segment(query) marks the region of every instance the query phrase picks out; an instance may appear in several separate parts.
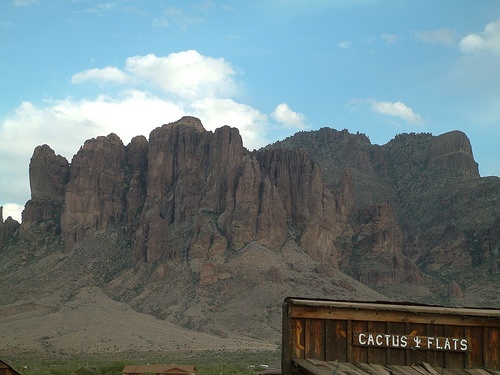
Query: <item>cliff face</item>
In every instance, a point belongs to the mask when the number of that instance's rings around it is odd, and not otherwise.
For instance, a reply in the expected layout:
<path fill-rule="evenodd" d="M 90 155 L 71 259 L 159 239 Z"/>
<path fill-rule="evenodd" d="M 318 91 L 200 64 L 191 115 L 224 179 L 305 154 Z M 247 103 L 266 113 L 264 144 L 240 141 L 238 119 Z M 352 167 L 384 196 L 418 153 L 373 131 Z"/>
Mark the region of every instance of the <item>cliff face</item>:
<path fill-rule="evenodd" d="M 312 257 L 337 267 L 340 255 L 334 240 L 349 227 L 339 214 L 347 210 L 336 206 L 336 201 L 324 182 L 321 170 L 305 151 L 297 150 L 268 149 L 251 154 L 243 146 L 238 130 L 225 126 L 212 133 L 205 131 L 199 120 L 194 118 L 184 118 L 175 123 L 168 124 L 154 130 L 147 141 L 144 137 L 135 137 L 127 147 L 115 134 L 88 140 L 69 163 L 46 146 L 36 148 L 31 163 L 32 199 L 27 203 L 22 228 L 26 238 L 32 227 L 52 220 L 55 235 L 59 231 L 67 252 L 74 250 L 81 242 L 112 225 L 123 225 L 132 245 L 132 262 L 187 261 L 198 274 L 213 264 L 222 264 L 230 254 L 255 241 L 275 251 L 285 244 L 291 227 L 294 238 Z"/>
<path fill-rule="evenodd" d="M 125 147 L 119 138 L 114 133 L 104 137 L 100 137 L 86 141 L 84 145 L 73 158 L 69 171 L 69 178 L 65 188 L 63 208 L 61 214 L 61 225 L 62 235 L 66 242 L 66 251 L 71 251 L 76 244 L 84 238 L 93 234 L 97 231 L 106 229 L 109 224 L 122 222 L 125 208 Z"/>
<path fill-rule="evenodd" d="M 297 147 L 307 150 L 323 171 L 326 184 L 336 195 L 337 205 L 351 214 L 347 220 L 353 234 L 349 237 L 343 236 L 337 237 L 338 247 L 343 248 L 342 267 L 346 272 L 370 285 L 388 285 L 404 281 L 419 285 L 423 283 L 426 275 L 433 274 L 448 276 L 455 274 L 460 282 L 465 283 L 470 275 L 469 271 L 475 267 L 483 267 L 486 274 L 490 274 L 498 268 L 500 243 L 494 239 L 500 215 L 500 178 L 480 178 L 469 140 L 463 132 L 454 131 L 436 137 L 429 134 L 401 134 L 384 146 L 371 145 L 366 136 L 325 128 L 311 132 L 301 132 L 271 146 L 291 149 Z"/>
<path fill-rule="evenodd" d="M 499 178 L 480 179 L 468 138 L 462 132 L 452 132 L 437 137 L 427 134 L 402 134 L 384 146 L 372 145 L 366 136 L 330 129 L 299 133 L 283 141 L 251 153 L 244 148 L 238 130 L 227 126 L 208 133 L 197 118 L 187 117 L 155 129 L 148 138 L 136 136 L 126 147 L 115 134 L 88 140 L 69 163 L 45 145 L 36 148 L 30 164 L 31 199 L 26 206 L 20 231 L 20 238 L 33 240 L 40 229 L 50 233 L 51 238 L 62 241 L 68 254 L 96 235 L 111 228 L 119 229 L 131 248 L 127 255 L 131 265 L 185 263 L 200 285 L 212 285 L 233 275 L 227 264 L 247 246 L 256 243 L 275 253 L 295 245 L 324 267 L 341 270 L 369 286 L 382 287 L 403 283 L 422 286 L 428 282 L 429 273 L 453 274 L 474 266 L 484 266 L 485 273 L 498 268 L 500 243 L 498 234 L 499 206 L 490 204 L 499 200 Z M 272 280 L 280 280 L 278 269 L 268 269 Z M 471 221 L 466 217 L 477 210 L 479 220 Z M 165 275 L 167 267 L 157 268 L 157 275 Z"/>
<path fill-rule="evenodd" d="M 21 225 L 9 217 L 4 223 L 0 207 L 0 303 L 7 325 L 17 321 L 12 347 L 17 347 L 19 332 L 23 332 L 26 345 L 53 352 L 55 348 L 78 351 L 95 348 L 98 335 L 107 351 L 132 349 L 122 344 L 143 341 L 143 330 L 131 340 L 128 332 L 108 331 L 80 319 L 98 312 L 87 303 L 111 305 L 102 297 L 114 299 L 109 316 L 120 316 L 122 326 L 150 326 L 152 317 L 193 330 L 221 338 L 278 341 L 281 335 L 281 302 L 290 295 L 335 299 L 409 301 L 440 304 L 499 307 L 500 231 L 500 178 L 480 178 L 468 138 L 459 131 L 436 136 L 428 134 L 401 134 L 384 146 L 372 145 L 365 135 L 327 129 L 300 133 L 252 153 L 244 148 L 238 130 L 225 126 L 209 133 L 197 118 L 187 117 L 155 129 L 148 137 L 137 136 L 126 146 L 114 133 L 86 141 L 70 163 L 46 145 L 35 148 L 30 165 L 31 198 L 26 204 Z M 173 347 L 187 337 L 185 330 L 168 340 Z M 46 317 L 43 331 L 27 329 Z M 151 346 L 149 336 L 144 350 L 164 350 L 163 345 Z M 192 341 L 181 348 L 200 348 Z M 125 306 L 136 315 L 123 314 Z"/>
<path fill-rule="evenodd" d="M 20 224 L 9 216 L 4 222 L 3 215 L 3 207 L 0 206 L 0 248 L 8 241 L 6 240 L 12 239 L 17 236 L 17 234 Z"/>

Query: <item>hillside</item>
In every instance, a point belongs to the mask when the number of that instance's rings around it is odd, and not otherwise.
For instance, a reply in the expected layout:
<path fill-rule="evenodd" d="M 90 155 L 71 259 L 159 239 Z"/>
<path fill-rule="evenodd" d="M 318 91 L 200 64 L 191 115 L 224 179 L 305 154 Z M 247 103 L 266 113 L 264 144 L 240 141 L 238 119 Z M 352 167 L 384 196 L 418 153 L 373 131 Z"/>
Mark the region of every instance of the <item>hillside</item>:
<path fill-rule="evenodd" d="M 500 282 L 497 275 L 500 264 L 500 178 L 480 178 L 467 135 L 457 131 L 437 136 L 426 134 L 400 134 L 384 146 L 372 145 L 366 136 L 326 128 L 298 134 L 252 153 L 244 148 L 238 130 L 225 126 L 213 132 L 206 131 L 198 119 L 187 117 L 153 130 L 148 139 L 139 135 L 126 145 L 114 134 L 87 140 L 70 162 L 45 145 L 36 148 L 29 166 L 32 198 L 26 203 L 22 225 L 10 219 L 0 222 L 0 350 L 6 353 L 36 352 L 51 353 L 244 349 L 272 349 L 281 339 L 281 303 L 286 296 L 360 300 L 397 300 L 449 305 L 500 307 Z"/>

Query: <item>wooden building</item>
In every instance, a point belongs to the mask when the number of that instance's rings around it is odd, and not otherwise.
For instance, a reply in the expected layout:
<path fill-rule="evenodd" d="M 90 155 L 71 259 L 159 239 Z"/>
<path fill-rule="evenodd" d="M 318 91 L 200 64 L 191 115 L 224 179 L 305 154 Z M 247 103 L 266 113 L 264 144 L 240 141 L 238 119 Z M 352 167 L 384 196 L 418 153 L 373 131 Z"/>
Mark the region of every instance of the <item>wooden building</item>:
<path fill-rule="evenodd" d="M 126 365 L 122 371 L 122 375 L 140 375 L 144 374 L 165 375 L 196 375 L 196 367 L 191 365 Z"/>
<path fill-rule="evenodd" d="M 18 372 L 5 362 L 6 361 L 0 360 L 0 375 L 20 375 L 20 373 Z"/>
<path fill-rule="evenodd" d="M 453 308 L 421 305 L 368 302 L 355 302 L 286 298 L 283 307 L 282 373 L 286 375 L 303 375 L 362 374 L 410 375 L 465 374 L 500 375 L 500 309 Z"/>

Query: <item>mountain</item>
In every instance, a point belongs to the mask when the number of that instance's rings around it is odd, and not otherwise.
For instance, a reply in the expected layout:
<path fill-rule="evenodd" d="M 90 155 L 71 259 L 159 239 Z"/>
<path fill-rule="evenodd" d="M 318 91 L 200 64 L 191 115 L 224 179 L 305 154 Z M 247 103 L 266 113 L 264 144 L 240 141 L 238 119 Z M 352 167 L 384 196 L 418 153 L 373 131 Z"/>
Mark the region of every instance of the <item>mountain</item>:
<path fill-rule="evenodd" d="M 384 146 L 372 145 L 365 135 L 324 128 L 317 131 L 302 132 L 252 153 L 244 148 L 238 129 L 224 126 L 210 133 L 197 118 L 186 117 L 153 130 L 148 139 L 138 135 L 127 146 L 114 134 L 87 140 L 70 162 L 46 145 L 36 147 L 29 166 L 31 198 L 25 205 L 22 223 L 0 217 L 0 350 L 8 352 L 99 352 L 273 348 L 281 337 L 281 302 L 287 296 L 358 300 L 392 300 L 468 306 L 500 306 L 500 282 L 497 275 L 500 264 L 500 179 L 496 177 L 480 178 L 467 135 L 457 131 L 435 136 L 428 134 L 400 134 Z"/>

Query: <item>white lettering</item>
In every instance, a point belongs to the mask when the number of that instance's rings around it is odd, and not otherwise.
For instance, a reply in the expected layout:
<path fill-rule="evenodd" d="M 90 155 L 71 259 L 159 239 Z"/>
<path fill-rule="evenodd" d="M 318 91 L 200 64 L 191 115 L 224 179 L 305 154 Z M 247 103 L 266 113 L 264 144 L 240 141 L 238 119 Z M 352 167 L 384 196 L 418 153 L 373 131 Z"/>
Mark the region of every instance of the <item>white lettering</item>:
<path fill-rule="evenodd" d="M 390 346 L 390 339 L 391 335 L 386 334 L 385 336 L 384 334 L 385 340 L 386 338 L 385 342 L 386 346 Z"/>
<path fill-rule="evenodd" d="M 407 336 L 401 336 L 401 346 L 402 348 L 406 348 L 408 343 L 407 340 Z"/>
<path fill-rule="evenodd" d="M 369 334 L 368 339 L 368 345 L 373 345 L 371 346 L 375 345 L 374 338 L 372 334 Z"/>
<path fill-rule="evenodd" d="M 443 349 L 444 348 L 440 346 L 439 343 L 439 338 L 436 338 L 436 349 L 441 350 L 439 349 Z"/>
<path fill-rule="evenodd" d="M 434 339 L 433 337 L 428 337 L 427 340 L 427 348 L 430 349 L 432 347 Z"/>
<path fill-rule="evenodd" d="M 445 341 L 444 348 L 446 350 L 451 350 L 450 340 L 447 337 Z"/>
<path fill-rule="evenodd" d="M 467 351 L 468 349 L 468 343 L 467 339 L 461 339 L 460 342 L 460 349 L 463 351 Z"/>
<path fill-rule="evenodd" d="M 414 339 L 415 344 L 415 348 L 418 348 L 416 349 L 420 348 L 420 346 L 422 339 L 417 336 L 415 336 Z"/>
<path fill-rule="evenodd" d="M 399 347 L 399 335 L 393 335 L 392 338 L 392 346 L 395 347 Z"/>
<path fill-rule="evenodd" d="M 362 333 L 359 333 L 358 338 L 359 343 L 362 345 L 366 345 L 366 334 Z"/>
<path fill-rule="evenodd" d="M 400 348 L 408 348 L 428 350 L 459 351 L 468 351 L 468 340 L 464 338 L 425 336 L 407 335 L 393 334 L 375 333 L 357 332 L 357 345 L 377 347 Z"/>

